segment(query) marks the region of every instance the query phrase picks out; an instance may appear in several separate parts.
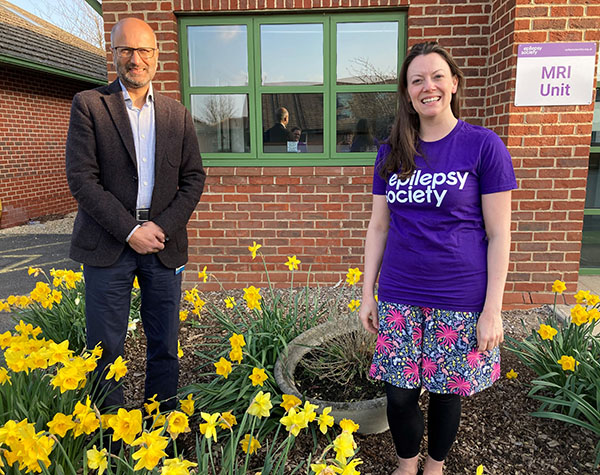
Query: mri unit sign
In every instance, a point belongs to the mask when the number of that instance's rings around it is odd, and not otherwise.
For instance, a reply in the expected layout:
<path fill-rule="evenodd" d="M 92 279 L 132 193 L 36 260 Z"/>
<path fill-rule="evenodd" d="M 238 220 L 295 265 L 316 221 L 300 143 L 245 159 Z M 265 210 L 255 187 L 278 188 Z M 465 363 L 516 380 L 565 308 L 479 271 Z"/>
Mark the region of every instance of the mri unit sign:
<path fill-rule="evenodd" d="M 518 48 L 515 102 L 515 106 L 570 105 L 589 105 L 592 101 L 594 86 L 594 71 L 596 48 L 596 43 L 541 43 L 537 44 L 521 44 Z"/>

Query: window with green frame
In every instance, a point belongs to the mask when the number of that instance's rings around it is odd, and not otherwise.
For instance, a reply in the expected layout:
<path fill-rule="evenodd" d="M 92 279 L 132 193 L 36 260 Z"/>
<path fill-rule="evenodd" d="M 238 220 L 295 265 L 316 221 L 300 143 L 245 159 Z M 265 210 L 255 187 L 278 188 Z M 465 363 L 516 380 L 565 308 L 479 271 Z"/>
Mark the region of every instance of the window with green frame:
<path fill-rule="evenodd" d="M 383 13 L 263 15 L 257 16 L 187 17 L 180 19 L 180 49 L 183 101 L 192 113 L 205 164 L 211 166 L 262 165 L 372 165 L 378 144 L 388 136 L 396 109 L 397 74 L 404 56 L 406 36 L 406 12 L 388 12 Z"/>

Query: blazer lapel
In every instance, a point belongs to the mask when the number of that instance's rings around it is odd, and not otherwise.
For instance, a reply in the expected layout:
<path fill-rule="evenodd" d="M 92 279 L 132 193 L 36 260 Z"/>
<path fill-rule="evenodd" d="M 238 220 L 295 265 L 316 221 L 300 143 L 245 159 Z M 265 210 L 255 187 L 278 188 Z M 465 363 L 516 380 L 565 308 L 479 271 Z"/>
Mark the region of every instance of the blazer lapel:
<path fill-rule="evenodd" d="M 166 158 L 166 150 L 168 139 L 168 134 L 170 118 L 170 109 L 167 103 L 162 96 L 154 91 L 155 123 L 155 177 L 160 169 L 161 162 Z"/>
<path fill-rule="evenodd" d="M 109 94 L 103 97 L 116 128 L 120 135 L 124 145 L 127 150 L 130 157 L 136 166 L 137 167 L 135 148 L 133 136 L 130 123 L 119 82 L 117 80 L 110 84 L 108 90 Z"/>

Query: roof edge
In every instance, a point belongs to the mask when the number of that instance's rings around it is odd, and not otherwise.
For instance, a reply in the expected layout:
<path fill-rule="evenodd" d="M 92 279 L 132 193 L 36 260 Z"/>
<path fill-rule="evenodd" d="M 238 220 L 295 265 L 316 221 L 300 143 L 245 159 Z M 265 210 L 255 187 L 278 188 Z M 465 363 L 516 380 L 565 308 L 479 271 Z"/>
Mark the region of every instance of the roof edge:
<path fill-rule="evenodd" d="M 0 54 L 0 63 L 5 63 L 39 71 L 82 81 L 99 85 L 104 85 L 108 83 L 108 81 L 89 76 L 79 74 L 47 66 L 30 61 L 12 57 Z"/>
<path fill-rule="evenodd" d="M 87 4 L 91 7 L 101 16 L 103 16 L 102 5 L 102 3 L 97 0 L 85 0 Z"/>

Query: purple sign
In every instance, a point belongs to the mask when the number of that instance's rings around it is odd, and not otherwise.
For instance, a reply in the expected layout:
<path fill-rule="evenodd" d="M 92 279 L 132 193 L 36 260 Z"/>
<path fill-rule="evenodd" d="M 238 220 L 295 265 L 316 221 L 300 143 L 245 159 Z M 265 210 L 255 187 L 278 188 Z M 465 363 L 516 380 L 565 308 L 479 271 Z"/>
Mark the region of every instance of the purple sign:
<path fill-rule="evenodd" d="M 548 43 L 526 44 L 522 44 L 518 46 L 518 57 L 546 57 L 595 56 L 596 52 L 596 43 L 585 42 L 587 43 Z"/>

